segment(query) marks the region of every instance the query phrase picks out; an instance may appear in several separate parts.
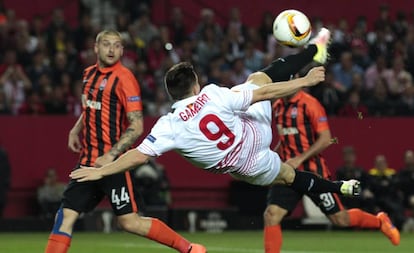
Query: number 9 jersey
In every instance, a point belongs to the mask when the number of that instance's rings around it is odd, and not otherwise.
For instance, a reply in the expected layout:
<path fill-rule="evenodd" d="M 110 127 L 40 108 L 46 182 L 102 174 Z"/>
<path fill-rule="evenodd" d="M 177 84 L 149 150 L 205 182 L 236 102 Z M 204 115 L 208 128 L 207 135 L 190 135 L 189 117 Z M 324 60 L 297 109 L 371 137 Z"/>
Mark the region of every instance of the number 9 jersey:
<path fill-rule="evenodd" d="M 153 127 L 151 132 L 137 148 L 141 152 L 150 156 L 158 156 L 170 150 L 175 150 L 196 166 L 214 173 L 230 173 L 234 176 L 254 184 L 262 184 L 266 182 L 257 182 L 251 181 L 252 177 L 262 173 L 259 168 L 280 166 L 279 156 L 275 153 L 278 166 L 273 163 L 269 163 L 267 158 L 263 159 L 267 163 L 265 167 L 258 162 L 261 151 L 272 152 L 269 148 L 272 134 L 270 125 L 271 121 L 271 107 L 269 101 L 259 102 L 251 106 L 252 90 L 259 87 L 252 84 L 246 83 L 234 87 L 232 90 L 212 84 L 205 86 L 198 95 L 181 100 L 172 105 L 173 111 L 160 118 Z M 277 175 L 278 171 L 268 168 L 272 179 Z"/>

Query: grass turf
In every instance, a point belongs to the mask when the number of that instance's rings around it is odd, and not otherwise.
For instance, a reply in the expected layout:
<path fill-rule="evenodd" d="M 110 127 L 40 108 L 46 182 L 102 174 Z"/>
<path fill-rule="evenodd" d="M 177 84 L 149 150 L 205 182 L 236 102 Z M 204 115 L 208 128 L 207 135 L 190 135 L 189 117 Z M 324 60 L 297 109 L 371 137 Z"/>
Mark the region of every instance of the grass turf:
<path fill-rule="evenodd" d="M 397 247 L 392 245 L 380 232 L 362 231 L 291 231 L 284 231 L 284 241 L 282 253 L 370 253 L 387 253 L 391 252 L 396 253 L 403 253 L 414 252 L 414 234 L 402 234 L 401 244 Z M 121 253 L 125 252 L 160 253 L 177 252 L 172 249 L 143 238 L 121 232 L 117 232 L 109 234 L 95 233 L 77 232 L 72 241 L 72 246 L 68 253 Z M 262 243 L 262 231 L 227 231 L 219 234 L 205 233 L 202 232 L 193 234 L 181 233 L 187 238 L 192 241 L 204 244 L 208 249 L 208 253 L 264 253 Z M 26 253 L 43 252 L 48 237 L 48 233 L 0 233 L 0 252 L 9 253 Z"/>

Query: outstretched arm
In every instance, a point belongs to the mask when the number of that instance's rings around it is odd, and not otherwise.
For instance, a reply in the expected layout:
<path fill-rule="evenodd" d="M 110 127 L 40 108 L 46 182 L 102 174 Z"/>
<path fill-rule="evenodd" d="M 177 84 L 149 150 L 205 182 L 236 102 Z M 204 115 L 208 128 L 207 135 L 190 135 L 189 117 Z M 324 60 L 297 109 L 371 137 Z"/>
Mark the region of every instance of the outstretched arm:
<path fill-rule="evenodd" d="M 98 180 L 106 176 L 126 171 L 134 168 L 139 165 L 147 162 L 150 156 L 146 155 L 142 153 L 136 149 L 132 149 L 127 152 L 119 157 L 118 159 L 99 168 L 89 167 L 83 167 L 79 169 L 72 171 L 70 175 L 71 178 L 77 180 L 78 182 L 91 181 Z"/>
<path fill-rule="evenodd" d="M 127 113 L 127 117 L 129 122 L 129 126 L 127 128 L 121 136 L 117 143 L 115 143 L 111 149 L 106 153 L 102 156 L 98 157 L 95 162 L 94 166 L 99 167 L 111 162 L 118 156 L 130 148 L 136 141 L 143 132 L 143 117 L 142 112 L 137 110 L 138 111 L 132 111 Z"/>
<path fill-rule="evenodd" d="M 315 67 L 311 69 L 305 77 L 295 79 L 288 81 L 272 83 L 261 87 L 253 91 L 252 104 L 259 101 L 275 99 L 281 98 L 290 95 L 294 93 L 299 89 L 305 87 L 312 86 L 317 84 L 325 79 L 325 71 L 324 67 L 320 66 L 321 67 Z"/>

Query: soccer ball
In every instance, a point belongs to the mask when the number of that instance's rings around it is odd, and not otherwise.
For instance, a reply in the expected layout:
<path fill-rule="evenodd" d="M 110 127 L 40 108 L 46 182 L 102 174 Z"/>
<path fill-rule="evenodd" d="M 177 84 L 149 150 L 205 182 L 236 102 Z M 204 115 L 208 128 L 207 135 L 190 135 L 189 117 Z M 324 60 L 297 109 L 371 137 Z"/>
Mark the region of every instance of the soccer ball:
<path fill-rule="evenodd" d="M 297 10 L 290 9 L 282 12 L 276 17 L 273 23 L 273 34 L 276 39 L 280 44 L 291 47 L 299 47 L 305 45 L 309 40 L 311 36 L 311 24 L 309 20 L 305 14 Z"/>

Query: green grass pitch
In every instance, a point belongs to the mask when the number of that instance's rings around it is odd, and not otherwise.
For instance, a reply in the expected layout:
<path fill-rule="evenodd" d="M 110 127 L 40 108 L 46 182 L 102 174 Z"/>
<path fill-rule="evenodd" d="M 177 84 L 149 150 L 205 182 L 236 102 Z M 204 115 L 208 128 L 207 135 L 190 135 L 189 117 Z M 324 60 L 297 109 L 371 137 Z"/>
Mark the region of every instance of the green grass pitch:
<path fill-rule="evenodd" d="M 284 232 L 284 243 L 282 253 L 395 253 L 407 253 L 414 252 L 414 234 L 401 234 L 401 244 L 397 247 L 392 245 L 380 232 L 362 231 L 296 231 L 290 230 Z M 112 234 L 79 232 L 74 235 L 69 253 L 121 253 L 125 252 L 160 253 L 177 252 L 171 249 L 146 239 L 121 232 L 110 233 Z M 190 240 L 204 244 L 208 249 L 208 253 L 264 253 L 262 243 L 262 231 L 227 231 L 218 234 L 201 232 L 192 234 L 186 233 L 181 233 Z M 48 233 L 0 233 L 0 252 L 5 253 L 28 253 L 43 252 L 48 237 Z"/>

